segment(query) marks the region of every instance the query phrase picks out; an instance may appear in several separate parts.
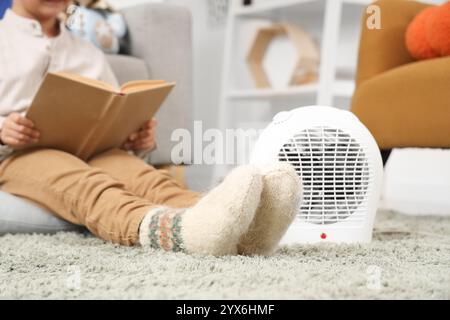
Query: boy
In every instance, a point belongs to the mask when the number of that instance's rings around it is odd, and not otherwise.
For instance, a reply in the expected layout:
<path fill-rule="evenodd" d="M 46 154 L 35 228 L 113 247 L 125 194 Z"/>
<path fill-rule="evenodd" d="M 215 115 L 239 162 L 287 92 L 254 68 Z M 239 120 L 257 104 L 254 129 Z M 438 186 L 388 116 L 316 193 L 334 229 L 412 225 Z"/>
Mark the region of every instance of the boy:
<path fill-rule="evenodd" d="M 155 169 L 126 151 L 140 152 L 151 150 L 155 145 L 154 135 L 155 121 L 148 122 L 125 142 L 121 149 L 109 150 L 85 162 L 67 153 L 52 149 L 33 149 L 21 151 L 13 151 L 18 147 L 22 147 L 39 139 L 39 131 L 23 114 L 40 85 L 46 72 L 66 71 L 118 84 L 103 54 L 90 44 L 70 34 L 58 20 L 57 16 L 64 11 L 70 0 L 14 0 L 12 10 L 8 10 L 0 24 L 0 137 L 0 189 L 32 201 L 70 222 L 86 226 L 93 234 L 103 239 L 126 245 L 140 245 L 172 251 L 217 255 L 239 254 L 271 254 L 294 217 L 301 187 L 294 169 L 280 164 L 261 169 L 250 166 L 238 167 L 217 187 L 202 197 L 197 193 L 182 188 L 168 175 Z"/>

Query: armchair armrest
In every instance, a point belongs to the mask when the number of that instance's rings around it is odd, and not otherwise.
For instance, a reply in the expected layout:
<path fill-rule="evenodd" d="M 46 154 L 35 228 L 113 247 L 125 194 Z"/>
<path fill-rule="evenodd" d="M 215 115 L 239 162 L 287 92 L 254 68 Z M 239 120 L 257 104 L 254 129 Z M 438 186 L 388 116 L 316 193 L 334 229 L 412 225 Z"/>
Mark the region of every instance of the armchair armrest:
<path fill-rule="evenodd" d="M 192 81 L 192 24 L 190 11 L 186 7 L 164 4 L 153 4 L 149 3 L 127 8 L 122 11 L 128 27 L 130 42 L 130 55 L 144 60 L 147 66 L 150 78 L 176 82 L 176 86 L 166 100 L 156 116 L 159 124 L 157 130 L 158 148 L 150 154 L 149 161 L 153 164 L 170 164 L 171 149 L 175 143 L 170 141 L 171 133 L 178 128 L 184 128 L 190 130 L 192 125 L 193 107 L 192 102 L 193 96 Z"/>
<path fill-rule="evenodd" d="M 391 69 L 414 61 L 406 48 L 405 39 L 406 30 L 409 24 L 420 11 L 430 6 L 416 1 L 394 0 L 380 0 L 373 3 L 381 8 L 381 29 L 377 29 L 369 30 L 365 24 L 370 15 L 367 13 L 363 14 L 361 39 L 360 41 L 359 56 L 357 76 L 357 86 L 376 75 Z"/>
<path fill-rule="evenodd" d="M 389 149 L 399 147 L 417 147 L 450 148 L 450 91 L 448 90 L 450 82 L 450 56 L 408 64 L 388 71 L 361 84 L 354 96 L 351 109 L 372 133 L 381 149 Z"/>

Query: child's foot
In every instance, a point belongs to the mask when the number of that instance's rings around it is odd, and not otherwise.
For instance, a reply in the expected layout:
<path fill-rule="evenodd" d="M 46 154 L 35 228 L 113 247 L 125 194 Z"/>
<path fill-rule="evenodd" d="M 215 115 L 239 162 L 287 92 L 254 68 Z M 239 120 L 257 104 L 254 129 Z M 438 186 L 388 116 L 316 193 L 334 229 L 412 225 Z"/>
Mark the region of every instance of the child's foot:
<path fill-rule="evenodd" d="M 194 207 L 187 209 L 173 209 L 165 207 L 159 207 L 151 210 L 142 221 L 140 228 L 140 245 L 149 245 L 154 248 L 161 248 L 167 251 L 180 251 L 190 253 L 208 254 L 217 256 L 237 254 L 237 245 L 241 237 L 248 229 L 250 224 L 254 218 L 256 210 L 260 201 L 262 189 L 262 177 L 258 168 L 251 166 L 242 166 L 232 171 L 221 184 L 204 196 Z"/>
<path fill-rule="evenodd" d="M 255 218 L 251 224 L 248 232 L 243 235 L 238 246 L 238 250 L 240 254 L 251 255 L 269 255 L 273 253 L 282 237 L 285 233 L 296 215 L 301 197 L 301 183 L 299 178 L 293 167 L 288 164 L 277 163 L 262 169 L 263 179 L 263 190 L 261 196 L 261 201 L 256 213 Z"/>

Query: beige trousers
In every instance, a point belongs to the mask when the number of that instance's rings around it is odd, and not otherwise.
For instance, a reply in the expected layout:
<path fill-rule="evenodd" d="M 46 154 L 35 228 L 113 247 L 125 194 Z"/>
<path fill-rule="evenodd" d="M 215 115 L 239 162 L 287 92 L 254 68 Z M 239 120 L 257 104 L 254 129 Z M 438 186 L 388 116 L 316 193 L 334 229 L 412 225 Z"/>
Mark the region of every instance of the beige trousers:
<path fill-rule="evenodd" d="M 36 149 L 18 152 L 0 163 L 0 189 L 4 191 L 32 201 L 63 219 L 73 223 L 85 226 L 95 235 L 103 239 L 126 245 L 133 245 L 138 243 L 139 226 L 146 213 L 152 208 L 159 205 L 180 208 L 193 206 L 200 197 L 198 193 L 185 189 L 166 172 L 158 170 L 147 164 L 142 160 L 122 150 L 115 149 L 101 154 L 86 162 L 68 153 L 51 149 Z"/>

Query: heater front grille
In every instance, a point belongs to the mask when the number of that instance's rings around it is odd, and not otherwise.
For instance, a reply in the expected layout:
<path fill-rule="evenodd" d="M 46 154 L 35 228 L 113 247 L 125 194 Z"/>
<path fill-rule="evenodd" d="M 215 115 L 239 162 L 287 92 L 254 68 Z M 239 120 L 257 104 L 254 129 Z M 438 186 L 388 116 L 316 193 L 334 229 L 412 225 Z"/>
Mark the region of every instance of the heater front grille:
<path fill-rule="evenodd" d="M 363 148 L 359 142 L 349 134 L 340 129 L 328 127 L 313 127 L 304 130 L 290 138 L 283 146 L 279 152 L 278 157 L 279 161 L 287 162 L 293 166 L 302 180 L 303 188 L 303 199 L 299 214 L 299 218 L 305 222 L 322 225 L 333 224 L 344 220 L 354 222 L 358 224 L 363 222 L 367 209 L 368 191 L 373 181 L 373 175 Z"/>

